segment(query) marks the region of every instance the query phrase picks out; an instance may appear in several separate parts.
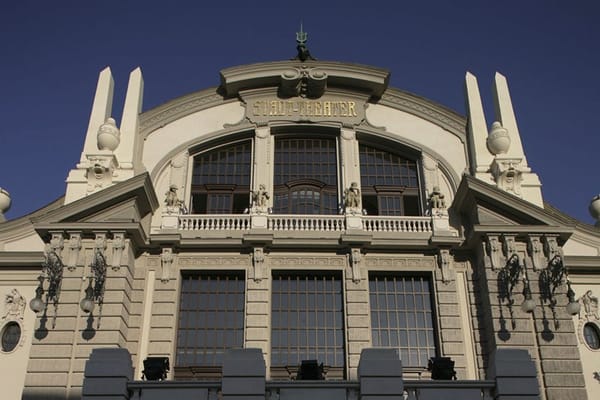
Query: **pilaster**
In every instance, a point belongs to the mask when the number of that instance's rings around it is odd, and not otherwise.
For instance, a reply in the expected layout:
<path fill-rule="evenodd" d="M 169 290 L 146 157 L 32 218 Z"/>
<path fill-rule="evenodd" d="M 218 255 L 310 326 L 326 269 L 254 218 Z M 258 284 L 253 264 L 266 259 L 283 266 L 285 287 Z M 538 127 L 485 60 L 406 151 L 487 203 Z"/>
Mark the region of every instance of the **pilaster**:
<path fill-rule="evenodd" d="M 141 163 L 142 145 L 142 141 L 138 134 L 139 116 L 142 110 L 144 84 L 141 69 L 138 67 L 130 73 L 129 82 L 124 105 L 121 124 L 120 128 L 121 132 L 121 142 L 115 153 L 122 169 L 119 174 L 119 180 L 125 180 L 142 171 L 143 167 Z"/>
<path fill-rule="evenodd" d="M 486 139 L 488 134 L 486 121 L 481 100 L 477 79 L 473 74 L 467 71 L 465 79 L 466 102 L 468 118 L 468 125 L 469 153 L 471 160 L 471 174 L 476 177 L 488 183 L 492 178 L 488 171 L 493 158 L 486 146 Z"/>

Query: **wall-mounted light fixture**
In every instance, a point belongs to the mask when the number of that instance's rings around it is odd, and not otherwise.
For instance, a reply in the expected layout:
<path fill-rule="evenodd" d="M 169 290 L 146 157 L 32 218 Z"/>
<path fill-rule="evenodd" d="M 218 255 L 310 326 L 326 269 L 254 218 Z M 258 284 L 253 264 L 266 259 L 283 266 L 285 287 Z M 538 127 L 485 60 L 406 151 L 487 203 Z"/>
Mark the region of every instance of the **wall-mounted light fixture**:
<path fill-rule="evenodd" d="M 529 281 L 526 275 L 526 271 L 524 269 L 523 274 L 524 274 L 523 281 L 524 286 L 523 291 L 524 300 L 521 306 L 522 311 L 529 313 L 533 312 L 535 308 L 535 302 L 532 298 L 532 294 L 530 288 Z"/>
<path fill-rule="evenodd" d="M 564 279 L 566 279 L 567 289 L 566 295 L 568 299 L 568 303 L 566 307 L 567 312 L 571 315 L 579 314 L 580 308 L 580 304 L 575 299 L 575 294 L 571 287 L 571 286 L 566 267 L 560 254 L 556 254 L 549 262 L 547 268 L 541 272 L 541 281 L 544 287 L 543 288 L 545 296 L 549 301 L 554 314 L 554 307 L 557 303 L 555 296 L 556 289 L 561 285 Z"/>
<path fill-rule="evenodd" d="M 105 257 L 100 249 L 96 248 L 92 261 L 90 265 L 91 274 L 88 278 L 88 286 L 85 291 L 85 296 L 80 303 L 80 307 L 84 313 L 88 313 L 92 312 L 96 302 L 99 306 L 98 321 L 98 327 L 100 327 L 100 323 L 106 277 L 107 265 Z"/>
<path fill-rule="evenodd" d="M 42 272 L 38 278 L 39 284 L 36 290 L 36 295 L 30 302 L 30 309 L 36 313 L 43 311 L 45 312 L 49 303 L 53 304 L 55 310 L 53 318 L 53 328 L 55 327 L 56 315 L 60 293 L 64 266 L 60 257 L 54 250 L 46 251 L 44 263 L 42 265 Z M 48 286 L 45 292 L 44 288 L 44 282 L 48 280 Z M 44 292 L 46 295 L 45 302 L 43 299 Z"/>

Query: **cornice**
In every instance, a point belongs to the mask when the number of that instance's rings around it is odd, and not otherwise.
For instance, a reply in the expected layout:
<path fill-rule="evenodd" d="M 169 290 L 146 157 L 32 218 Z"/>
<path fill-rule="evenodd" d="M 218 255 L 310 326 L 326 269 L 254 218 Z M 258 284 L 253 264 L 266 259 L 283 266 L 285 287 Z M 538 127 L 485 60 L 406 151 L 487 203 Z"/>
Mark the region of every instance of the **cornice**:
<path fill-rule="evenodd" d="M 435 102 L 408 92 L 393 88 L 388 88 L 377 103 L 397 109 L 419 117 L 431 122 L 456 135 L 464 143 L 466 143 L 466 135 L 467 119 L 463 116 L 450 109 Z"/>
<path fill-rule="evenodd" d="M 218 93 L 218 88 L 213 88 L 208 89 L 188 94 L 177 98 L 145 112 L 140 115 L 140 125 L 139 130 L 142 138 L 147 137 L 153 131 L 174 121 L 194 113 L 217 106 L 237 101 L 237 99 L 225 99 L 222 95 Z"/>
<path fill-rule="evenodd" d="M 600 256 L 564 256 L 564 263 L 567 268 L 569 273 L 572 274 L 600 275 Z"/>
<path fill-rule="evenodd" d="M 363 92 L 375 98 L 379 98 L 387 88 L 390 74 L 386 69 L 357 64 L 327 61 L 309 61 L 289 60 L 245 65 L 232 67 L 221 70 L 221 87 L 227 97 L 237 96 L 238 91 L 269 86 L 278 86 L 283 73 L 292 69 L 299 70 L 317 69 L 327 75 L 327 87 L 345 87 L 351 90 Z"/>
<path fill-rule="evenodd" d="M 44 255 L 42 251 L 37 252 L 27 251 L 2 251 L 0 254 L 0 267 L 11 267 L 15 268 L 30 267 L 34 267 L 38 270 L 44 260 Z"/>
<path fill-rule="evenodd" d="M 30 218 L 34 225 L 71 221 L 78 221 L 87 216 L 92 215 L 110 206 L 131 198 L 135 198 L 142 216 L 152 212 L 158 208 L 159 203 L 148 173 L 142 173 L 132 178 L 114 185 L 51 211 L 39 217 Z"/>
<path fill-rule="evenodd" d="M 20 217 L 16 219 L 0 223 L 0 240 L 7 240 L 18 239 L 29 235 L 34 232 L 33 226 L 31 222 L 32 218 L 37 218 L 43 216 L 52 211 L 58 209 L 63 206 L 64 202 L 64 196 L 29 214 Z"/>

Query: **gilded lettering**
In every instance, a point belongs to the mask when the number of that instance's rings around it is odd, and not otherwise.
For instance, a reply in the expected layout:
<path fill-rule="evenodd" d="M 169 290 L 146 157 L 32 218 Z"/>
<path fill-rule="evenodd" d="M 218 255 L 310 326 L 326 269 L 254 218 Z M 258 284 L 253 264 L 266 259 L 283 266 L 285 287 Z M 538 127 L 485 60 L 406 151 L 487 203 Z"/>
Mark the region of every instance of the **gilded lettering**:
<path fill-rule="evenodd" d="M 309 101 L 306 101 L 306 115 L 308 116 L 312 116 L 313 114 L 312 108 L 313 102 Z"/>
<path fill-rule="evenodd" d="M 348 115 L 347 102 L 343 101 L 341 101 L 340 104 L 340 115 L 342 116 L 346 116 Z"/>
<path fill-rule="evenodd" d="M 256 116 L 260 115 L 260 101 L 256 101 L 253 105 L 253 115 Z"/>
<path fill-rule="evenodd" d="M 331 103 L 330 101 L 327 101 L 323 102 L 323 116 L 331 116 Z"/>
<path fill-rule="evenodd" d="M 270 110 L 269 115 L 274 116 L 272 115 L 277 115 L 277 101 L 271 101 L 270 104 Z"/>
<path fill-rule="evenodd" d="M 355 106 L 356 105 L 354 101 L 349 101 L 348 104 L 348 112 L 349 116 L 351 116 L 356 117 L 357 115 L 356 111 Z"/>
<path fill-rule="evenodd" d="M 316 101 L 314 105 L 314 115 L 317 116 L 321 116 L 322 114 L 321 107 L 322 105 L 320 101 Z"/>

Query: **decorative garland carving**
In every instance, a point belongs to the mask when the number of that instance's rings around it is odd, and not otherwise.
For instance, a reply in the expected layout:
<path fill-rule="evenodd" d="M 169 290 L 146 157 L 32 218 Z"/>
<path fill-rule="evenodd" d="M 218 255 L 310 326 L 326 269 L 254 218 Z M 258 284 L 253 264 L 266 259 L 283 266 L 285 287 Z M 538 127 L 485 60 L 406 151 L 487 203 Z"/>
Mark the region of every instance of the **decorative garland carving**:
<path fill-rule="evenodd" d="M 352 249 L 349 255 L 349 262 L 352 273 L 352 279 L 354 283 L 359 283 L 361 280 L 361 275 L 360 271 L 361 265 L 361 253 L 360 249 Z"/>
<path fill-rule="evenodd" d="M 265 260 L 264 249 L 259 247 L 253 248 L 253 253 L 254 281 L 259 284 L 264 277 L 264 266 Z"/>
<path fill-rule="evenodd" d="M 78 261 L 80 252 L 82 247 L 81 234 L 80 232 L 74 232 L 70 233 L 69 244 L 68 243 L 69 252 L 69 256 L 67 262 L 67 267 L 69 271 L 75 271 Z"/>
<path fill-rule="evenodd" d="M 247 268 L 251 266 L 251 257 L 243 255 L 230 256 L 178 256 L 178 265 L 181 267 L 199 267 L 203 268 L 222 267 Z"/>
<path fill-rule="evenodd" d="M 271 268 L 299 268 L 306 267 L 329 268 L 336 268 L 334 267 L 344 268 L 347 262 L 344 256 L 331 257 L 325 256 L 295 256 L 272 255 L 269 257 Z"/>
<path fill-rule="evenodd" d="M 543 246 L 542 242 L 540 237 L 536 236 L 529 236 L 527 245 L 528 251 L 533 263 L 533 267 L 534 271 L 541 270 L 547 266 L 546 260 L 544 255 Z"/>
<path fill-rule="evenodd" d="M 438 260 L 439 266 L 441 273 L 442 283 L 447 284 L 454 280 L 451 272 L 451 268 L 453 259 L 450 253 L 450 249 L 439 249 Z"/>
<path fill-rule="evenodd" d="M 171 274 L 171 268 L 174 261 L 175 257 L 171 248 L 165 248 L 162 250 L 161 259 L 162 273 L 161 278 L 161 282 L 165 283 L 169 282 Z"/>
<path fill-rule="evenodd" d="M 112 267 L 113 271 L 118 271 L 121 267 L 123 255 L 125 247 L 125 232 L 113 233 L 112 252 Z"/>
<path fill-rule="evenodd" d="M 427 268 L 433 270 L 436 266 L 436 260 L 435 256 L 411 257 L 396 257 L 374 256 L 367 256 L 364 261 L 367 268 Z"/>

